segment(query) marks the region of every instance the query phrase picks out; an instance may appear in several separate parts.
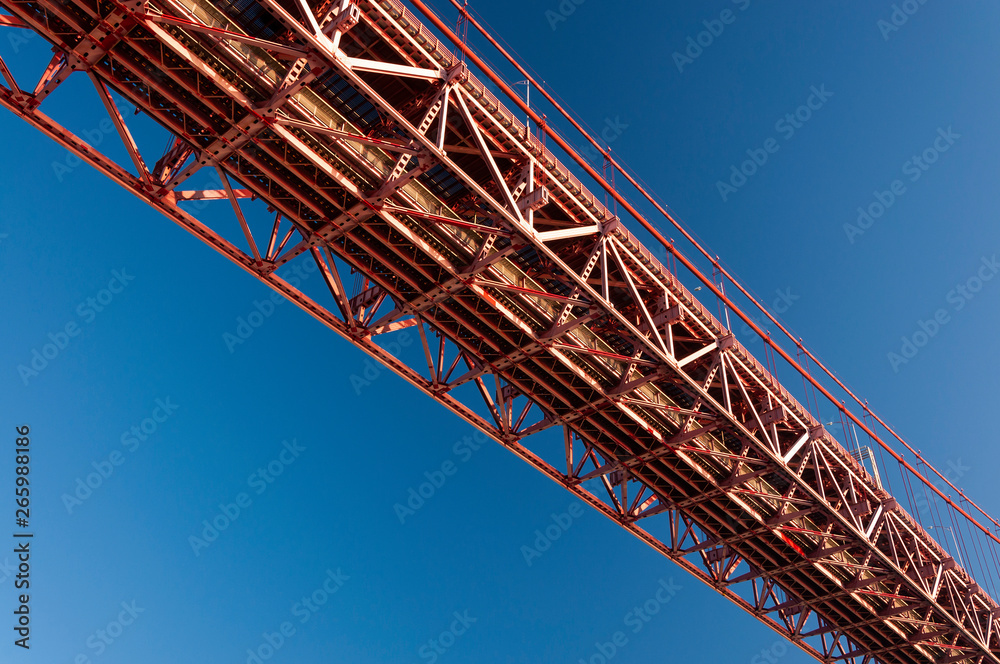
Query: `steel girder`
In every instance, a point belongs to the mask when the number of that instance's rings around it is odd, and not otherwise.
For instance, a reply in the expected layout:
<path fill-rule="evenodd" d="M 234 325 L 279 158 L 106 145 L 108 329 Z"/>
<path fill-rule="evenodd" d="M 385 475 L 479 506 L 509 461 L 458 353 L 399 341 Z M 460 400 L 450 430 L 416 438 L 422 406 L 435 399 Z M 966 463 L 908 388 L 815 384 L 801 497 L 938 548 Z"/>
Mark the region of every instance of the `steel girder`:
<path fill-rule="evenodd" d="M 388 0 L 356 3 L 259 0 L 252 15 L 220 0 L 213 6 L 201 0 L 0 2 L 12 15 L 1 24 L 31 28 L 56 45 L 56 55 L 30 94 L 1 66 L 0 103 L 48 135 L 744 609 L 822 661 L 1000 662 L 997 605 L 626 229 L 403 6 Z M 75 70 L 89 75 L 129 154 L 134 173 L 116 164 L 41 113 L 38 106 Z M 173 148 L 149 170 L 107 89 L 125 97 L 177 137 Z M 182 209 L 185 201 L 229 200 L 245 249 Z M 314 260 L 330 293 L 326 305 L 311 299 L 277 275 L 289 262 Z M 411 367 L 377 342 L 404 328 L 417 329 L 426 366 Z M 260 197 L 277 214 L 262 248 L 237 200 Z M 202 168 L 216 169 L 215 189 L 177 190 Z M 564 445 L 556 460 L 535 434 L 554 427 L 563 429 Z M 366 275 L 359 286 L 341 277 L 347 268 Z M 603 489 L 591 493 L 582 484 L 598 478 Z"/>

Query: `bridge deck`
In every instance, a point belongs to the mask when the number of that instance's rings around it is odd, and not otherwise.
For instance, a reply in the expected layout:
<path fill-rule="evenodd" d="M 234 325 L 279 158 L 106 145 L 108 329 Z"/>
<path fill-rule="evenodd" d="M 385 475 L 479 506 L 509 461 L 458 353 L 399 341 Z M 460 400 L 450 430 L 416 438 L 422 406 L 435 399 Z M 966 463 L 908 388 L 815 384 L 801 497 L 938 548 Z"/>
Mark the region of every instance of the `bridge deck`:
<path fill-rule="evenodd" d="M 393 0 L 311 5 L 285 0 L 0 0 L 0 6 L 58 47 L 51 68 L 30 94 L 9 84 L 0 90 L 0 102 L 310 313 L 820 660 L 1000 663 L 998 605 L 703 306 L 491 92 L 411 14 Z M 74 70 L 91 78 L 131 151 L 132 168 L 119 167 L 41 113 L 40 103 Z M 116 91 L 176 137 L 174 148 L 148 169 L 106 88 Z M 238 211 L 232 229 L 213 228 L 186 210 L 184 201 L 251 197 L 265 201 L 278 217 L 266 226 Z M 315 261 L 329 290 L 322 302 L 305 295 L 280 277 L 293 261 Z M 413 368 L 379 344 L 404 328 L 420 333 L 422 360 Z M 216 189 L 184 189 L 198 171 L 218 167 Z M 541 433 L 561 428 L 565 436 L 558 452 Z M 603 486 L 595 493 L 582 486 L 592 478 Z M 365 278 L 350 285 L 351 271 Z"/>

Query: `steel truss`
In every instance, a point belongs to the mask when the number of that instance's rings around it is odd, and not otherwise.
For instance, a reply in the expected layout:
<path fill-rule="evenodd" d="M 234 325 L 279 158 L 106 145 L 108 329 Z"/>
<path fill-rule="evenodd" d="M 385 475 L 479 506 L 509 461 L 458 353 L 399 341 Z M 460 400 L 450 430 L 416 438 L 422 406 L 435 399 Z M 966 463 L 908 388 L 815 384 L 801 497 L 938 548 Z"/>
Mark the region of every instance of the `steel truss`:
<path fill-rule="evenodd" d="M 415 18 L 394 0 L 347 2 L 188 0 L 1 0 L 0 27 L 34 30 L 53 43 L 55 56 L 34 86 L 22 87 L 0 59 L 0 103 L 680 566 L 823 662 L 1000 662 L 999 607 L 683 286 Z M 42 113 L 38 108 L 74 71 L 90 78 L 129 155 L 131 168 L 117 164 Z M 175 137 L 173 146 L 149 169 L 110 90 L 137 106 Z M 314 261 L 328 292 L 317 302 L 278 276 L 292 261 Z M 184 207 L 193 201 L 229 201 L 234 227 L 213 229 Z M 404 328 L 418 333 L 422 359 L 412 365 L 384 348 Z M 264 226 L 239 201 L 264 201 L 275 218 Z M 216 175 L 214 188 L 180 188 L 203 168 Z M 562 431 L 562 447 L 554 450 L 543 431 Z M 582 485 L 599 478 L 597 493 Z"/>

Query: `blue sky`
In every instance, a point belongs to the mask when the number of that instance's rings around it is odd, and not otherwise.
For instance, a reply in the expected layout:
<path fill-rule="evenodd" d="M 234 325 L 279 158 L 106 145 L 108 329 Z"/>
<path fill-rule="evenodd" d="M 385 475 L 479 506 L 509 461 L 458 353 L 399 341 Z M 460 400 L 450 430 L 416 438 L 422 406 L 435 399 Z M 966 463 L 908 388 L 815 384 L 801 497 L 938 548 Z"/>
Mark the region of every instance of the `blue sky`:
<path fill-rule="evenodd" d="M 282 642 L 269 662 L 426 662 L 430 639 L 450 644 L 440 662 L 588 662 L 617 630 L 628 634 L 612 660 L 617 664 L 665 657 L 713 662 L 806 662 L 808 658 L 692 578 L 492 442 L 480 444 L 468 426 L 385 370 L 358 391 L 350 376 L 365 376 L 366 356 L 290 304 L 279 304 L 247 341 L 229 350 L 223 337 L 270 296 L 268 289 L 86 166 L 66 168 L 66 152 L 6 111 L 0 117 L 7 158 L 0 162 L 0 307 L 0 422 L 10 451 L 16 425 L 30 424 L 33 449 L 32 653 L 13 647 L 5 622 L 2 661 L 85 662 L 248 662 L 247 651 Z M 644 179 L 699 238 L 769 304 L 785 293 L 784 322 L 937 465 L 967 467 L 958 484 L 988 510 L 1000 511 L 1000 493 L 990 471 L 1000 460 L 992 419 L 1000 380 L 1000 279 L 967 296 L 953 294 L 999 252 L 1000 90 L 994 68 L 1000 48 L 1000 6 L 927 0 L 895 31 L 880 27 L 894 12 L 893 2 L 787 3 L 740 2 L 630 3 L 509 0 L 471 4 L 590 127 L 619 126 L 612 151 Z M 99 104 L 82 77 L 47 100 L 42 109 L 82 134 L 88 130 L 124 163 L 116 135 L 101 135 Z M 21 76 L 36 77 L 47 58 L 41 39 L 12 42 L 0 28 L 0 53 Z M 402 524 L 393 506 L 448 462 L 454 473 Z M 567 531 L 529 567 L 520 551 L 554 515 L 571 520 Z M 941 309 L 948 315 L 928 344 L 902 365 L 888 358 Z M 76 332 L 42 370 L 26 379 L 17 370 L 70 323 Z M 770 141 L 766 162 L 724 197 L 718 185 Z M 633 611 L 667 586 L 673 594 L 636 632 Z M 724 29 L 688 63 L 673 57 L 709 27 Z M 209 520 L 240 511 L 207 546 L 191 546 Z M 825 92 L 793 133 L 778 122 L 808 102 L 815 89 Z M 80 504 L 65 501 L 88 473 L 108 473 Z M 164 139 L 137 119 L 139 140 L 155 162 Z M 875 202 L 885 210 L 862 234 L 844 229 Z M 0 605 L 10 621 L 14 579 L 0 580 Z M 13 454 L 0 461 L 0 485 L 13 485 Z M 501 59 L 473 35 L 469 39 L 496 64 Z M 450 24 L 457 16 L 448 2 L 436 1 Z M 932 149 L 934 164 L 916 165 Z"/>

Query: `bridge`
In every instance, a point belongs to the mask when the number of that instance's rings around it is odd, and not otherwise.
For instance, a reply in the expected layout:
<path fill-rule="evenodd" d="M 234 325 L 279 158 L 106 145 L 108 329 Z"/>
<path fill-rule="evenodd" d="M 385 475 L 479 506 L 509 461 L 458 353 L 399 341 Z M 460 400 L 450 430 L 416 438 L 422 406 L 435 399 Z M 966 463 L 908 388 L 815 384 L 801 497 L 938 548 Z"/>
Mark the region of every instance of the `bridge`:
<path fill-rule="evenodd" d="M 837 397 L 848 390 L 812 356 L 798 343 L 795 357 L 763 331 L 727 288 L 754 306 L 748 291 L 705 252 L 716 273 L 709 277 L 595 169 L 424 3 L 380 0 L 0 0 L 2 29 L 38 33 L 54 47 L 51 62 L 31 80 L 19 80 L 0 59 L 0 104 L 136 196 L 722 595 L 823 663 L 1000 663 L 1000 606 L 994 601 L 1000 524 L 952 486 L 961 504 L 938 487 L 947 480 L 860 402 L 850 408 Z M 44 114 L 45 101 L 71 76 L 89 79 L 130 159 L 119 164 Z M 141 153 L 122 107 L 123 99 L 172 135 L 170 147 L 155 160 Z M 665 208 L 568 115 L 568 121 L 700 252 L 701 248 Z M 310 297 L 286 279 L 292 267 L 310 260 L 324 277 L 323 297 Z M 762 365 L 732 333 L 734 317 L 766 341 Z M 405 329 L 419 338 L 419 362 L 405 361 L 391 340 Z M 820 397 L 840 414 L 840 432 L 817 419 Z M 718 317 L 692 293 L 695 282 L 716 302 Z M 226 222 L 201 213 L 219 204 L 232 207 Z M 463 29 L 483 27 L 461 6 Z M 483 29 L 483 34 L 504 58 L 508 53 Z M 952 542 L 929 535 L 949 528 Z"/>

